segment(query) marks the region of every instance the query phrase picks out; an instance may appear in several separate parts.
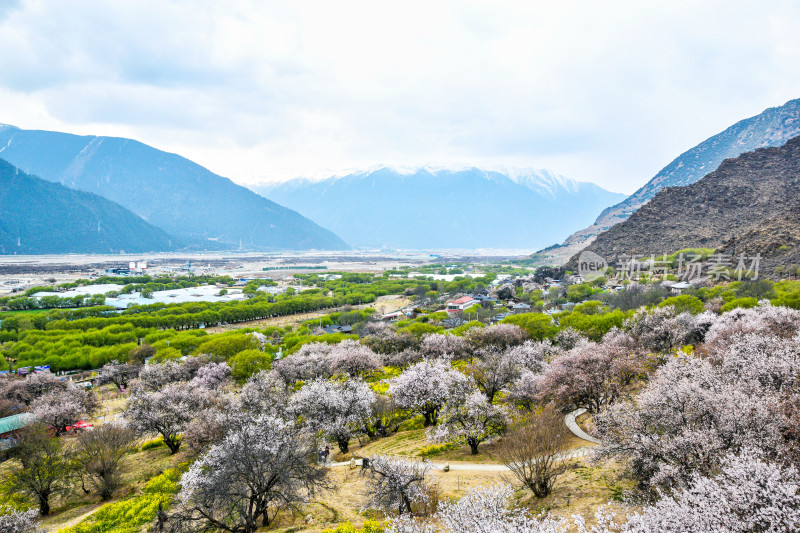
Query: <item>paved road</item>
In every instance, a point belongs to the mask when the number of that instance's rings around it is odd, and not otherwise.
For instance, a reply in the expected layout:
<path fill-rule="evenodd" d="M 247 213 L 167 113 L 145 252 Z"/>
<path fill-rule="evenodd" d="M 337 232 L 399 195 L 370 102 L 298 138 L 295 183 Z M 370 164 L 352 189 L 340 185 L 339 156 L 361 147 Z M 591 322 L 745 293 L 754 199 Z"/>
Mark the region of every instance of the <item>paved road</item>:
<path fill-rule="evenodd" d="M 449 465 L 449 470 L 454 471 L 509 471 L 507 466 L 499 464 L 490 464 L 472 463 L 456 461 L 451 463 L 431 462 L 431 466 L 438 470 L 444 470 L 445 466 Z M 586 412 L 586 409 L 578 409 L 569 413 L 565 417 L 565 423 L 572 433 L 582 439 L 599 445 L 601 441 L 593 437 L 584 432 L 576 422 L 576 418 Z M 592 448 L 588 447 L 581 447 L 567 451 L 563 454 L 562 459 L 571 459 L 586 456 Z M 327 463 L 329 467 L 340 467 L 352 465 L 362 467 L 362 459 L 356 459 L 355 461 Z"/>
<path fill-rule="evenodd" d="M 584 408 L 580 408 L 569 413 L 565 417 L 565 423 L 572 433 L 579 438 L 597 444 L 601 444 L 600 440 L 593 437 L 584 432 L 576 422 L 576 418 L 588 411 Z"/>

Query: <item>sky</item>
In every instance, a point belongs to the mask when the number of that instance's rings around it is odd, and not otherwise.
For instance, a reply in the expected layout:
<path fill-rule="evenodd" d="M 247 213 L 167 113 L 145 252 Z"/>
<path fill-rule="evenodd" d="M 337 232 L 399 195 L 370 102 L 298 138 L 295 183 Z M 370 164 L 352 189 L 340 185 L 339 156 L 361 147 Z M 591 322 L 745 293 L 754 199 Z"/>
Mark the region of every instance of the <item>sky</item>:
<path fill-rule="evenodd" d="M 26 128 L 129 137 L 186 157 L 242 184 L 324 176 L 377 166 L 504 166 L 546 168 L 580 181 L 591 181 L 616 192 L 632 193 L 679 154 L 742 119 L 800 96 L 800 1 L 546 1 L 402 1 L 182 1 L 0 0 L 0 122 Z"/>

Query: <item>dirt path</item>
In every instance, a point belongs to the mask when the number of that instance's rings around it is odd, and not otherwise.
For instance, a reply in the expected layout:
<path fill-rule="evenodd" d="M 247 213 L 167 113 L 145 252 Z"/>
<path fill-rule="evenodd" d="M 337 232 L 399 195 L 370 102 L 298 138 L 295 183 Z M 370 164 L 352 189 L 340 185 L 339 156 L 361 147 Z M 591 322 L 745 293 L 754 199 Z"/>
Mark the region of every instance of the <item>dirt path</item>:
<path fill-rule="evenodd" d="M 68 519 L 64 521 L 59 520 L 52 523 L 44 523 L 40 524 L 47 533 L 59 531 L 76 525 L 96 512 L 108 502 L 96 503 L 93 508 L 86 512 L 77 516 Z M 62 518 L 61 516 L 56 518 Z"/>
<path fill-rule="evenodd" d="M 305 321 L 323 317 L 334 312 L 341 311 L 343 308 L 332 308 L 318 311 L 283 316 L 211 327 L 206 329 L 207 333 L 212 334 L 246 328 L 284 327 L 288 325 L 295 325 Z M 406 306 L 409 302 L 408 298 L 402 297 L 397 298 L 379 297 L 377 301 L 369 304 L 361 304 L 347 307 L 351 309 L 360 309 L 371 308 L 375 309 L 377 313 L 382 315 L 396 311 Z"/>
<path fill-rule="evenodd" d="M 508 467 L 502 464 L 469 463 L 467 462 L 453 461 L 455 462 L 431 462 L 429 463 L 434 469 L 442 471 L 446 468 L 451 471 L 467 471 L 490 472 L 496 472 L 509 471 Z M 590 447 L 582 447 L 559 454 L 559 459 L 563 460 L 577 458 L 586 456 L 590 452 Z M 354 461 L 329 463 L 328 467 L 343 467 L 345 466 L 358 467 L 362 466 L 363 459 L 355 459 Z"/>

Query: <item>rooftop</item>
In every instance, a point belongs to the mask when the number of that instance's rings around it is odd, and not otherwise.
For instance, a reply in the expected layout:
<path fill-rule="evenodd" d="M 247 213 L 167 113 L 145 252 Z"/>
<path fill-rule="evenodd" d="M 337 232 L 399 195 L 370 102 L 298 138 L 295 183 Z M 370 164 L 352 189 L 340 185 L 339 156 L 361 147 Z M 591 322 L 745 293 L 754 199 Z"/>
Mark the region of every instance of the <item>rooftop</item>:
<path fill-rule="evenodd" d="M 3 434 L 18 430 L 30 424 L 36 416 L 30 413 L 21 413 L 0 419 L 0 434 Z"/>

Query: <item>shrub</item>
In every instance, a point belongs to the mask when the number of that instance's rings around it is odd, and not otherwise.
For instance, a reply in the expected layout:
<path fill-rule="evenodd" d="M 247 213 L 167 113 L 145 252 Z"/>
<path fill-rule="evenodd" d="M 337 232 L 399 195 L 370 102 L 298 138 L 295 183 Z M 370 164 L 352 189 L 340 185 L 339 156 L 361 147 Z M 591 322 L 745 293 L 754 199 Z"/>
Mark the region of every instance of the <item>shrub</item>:
<path fill-rule="evenodd" d="M 175 492 L 177 494 L 180 471 L 176 469 L 169 469 L 154 477 L 146 485 L 143 494 L 118 502 L 105 505 L 96 512 L 75 526 L 61 530 L 59 533 L 139 533 L 143 526 L 153 521 L 159 509 L 159 504 L 164 509 L 168 508 Z"/>
<path fill-rule="evenodd" d="M 755 307 L 758 304 L 758 300 L 754 297 L 744 297 L 740 298 L 737 298 L 728 302 L 721 307 L 721 312 L 727 312 L 733 309 L 738 308 L 747 308 L 747 309 Z"/>
<path fill-rule="evenodd" d="M 163 437 L 159 436 L 159 437 L 149 440 L 143 443 L 141 447 L 141 451 L 145 451 L 151 449 L 152 449 L 166 445 L 163 440 Z"/>

